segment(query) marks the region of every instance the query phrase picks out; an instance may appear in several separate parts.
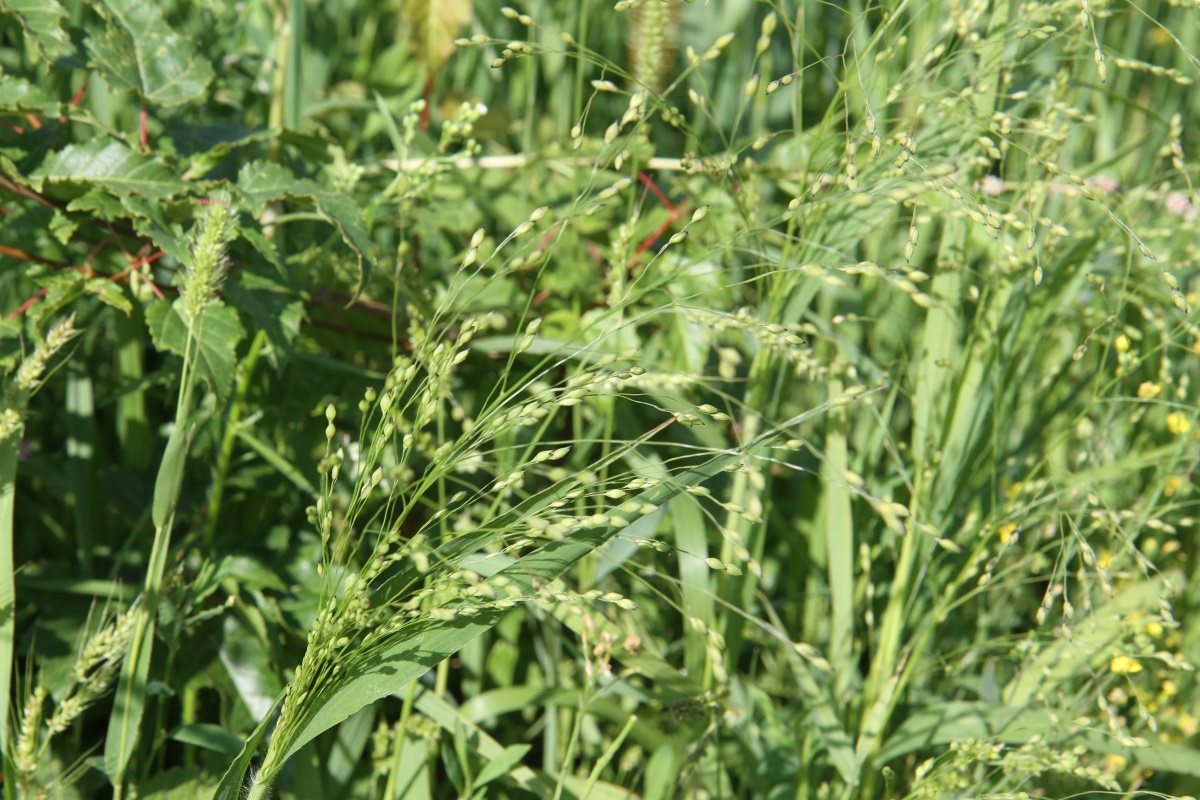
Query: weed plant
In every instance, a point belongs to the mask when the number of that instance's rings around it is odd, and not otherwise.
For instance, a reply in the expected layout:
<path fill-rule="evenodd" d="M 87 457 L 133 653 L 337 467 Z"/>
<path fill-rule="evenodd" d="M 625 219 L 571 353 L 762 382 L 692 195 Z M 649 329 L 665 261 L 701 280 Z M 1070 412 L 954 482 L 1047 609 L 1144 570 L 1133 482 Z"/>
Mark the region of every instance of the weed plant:
<path fill-rule="evenodd" d="M 1188 797 L 1199 784 L 1194 476 L 1197 470 L 1196 175 L 1199 20 L 1194 2 L 810 2 L 463 2 L 211 3 L 42 0 L 0 11 L 0 186 L 5 190 L 0 355 L 7 370 L 0 438 L 0 740 L 5 798 L 812 798 Z"/>

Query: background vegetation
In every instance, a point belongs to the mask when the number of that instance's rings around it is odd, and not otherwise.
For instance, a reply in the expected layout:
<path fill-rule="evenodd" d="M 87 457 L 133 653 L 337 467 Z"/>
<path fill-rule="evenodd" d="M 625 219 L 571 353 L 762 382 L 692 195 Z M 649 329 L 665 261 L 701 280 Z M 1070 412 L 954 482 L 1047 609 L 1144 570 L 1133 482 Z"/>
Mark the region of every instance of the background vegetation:
<path fill-rule="evenodd" d="M 645 797 L 894 798 L 1184 796 L 1198 787 L 1196 572 L 1196 273 L 1198 8 L 1187 0 L 644 3 L 540 0 L 509 8 L 495 2 L 7 0 L 0 5 L 0 354 L 7 371 L 0 439 L 0 727 L 5 798 Z"/>

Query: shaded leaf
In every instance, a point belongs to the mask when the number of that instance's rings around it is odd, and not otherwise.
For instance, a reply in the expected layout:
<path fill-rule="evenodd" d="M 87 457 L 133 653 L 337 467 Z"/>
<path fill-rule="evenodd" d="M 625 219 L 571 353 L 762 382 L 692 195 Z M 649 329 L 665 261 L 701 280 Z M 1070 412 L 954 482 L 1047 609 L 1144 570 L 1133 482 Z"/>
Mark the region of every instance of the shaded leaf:
<path fill-rule="evenodd" d="M 180 224 L 168 217 L 164 205 L 136 195 L 123 197 L 121 202 L 138 234 L 148 238 L 159 248 L 180 263 L 188 263 L 189 257 L 187 238 Z"/>
<path fill-rule="evenodd" d="M 213 796 L 213 800 L 238 800 L 242 792 L 242 779 L 250 765 L 279 707 L 283 703 L 281 698 L 262 719 L 224 774 L 218 787 Z"/>
<path fill-rule="evenodd" d="M 303 301 L 293 296 L 289 288 L 268 279 L 243 270 L 225 286 L 226 299 L 233 306 L 249 316 L 254 327 L 264 331 L 271 346 L 266 355 L 272 366 L 277 369 L 291 356 L 291 345 L 299 333 L 301 318 L 303 314 Z"/>
<path fill-rule="evenodd" d="M 169 736 L 173 740 L 203 748 L 209 750 L 230 755 L 236 755 L 241 749 L 243 743 L 241 739 L 217 725 L 208 723 L 194 723 L 180 726 Z"/>
<path fill-rule="evenodd" d="M 201 324 L 195 329 L 194 357 L 199 376 L 208 383 L 213 392 L 223 399 L 230 391 L 236 365 L 236 347 L 243 335 L 244 331 L 235 311 L 227 306 L 212 304 L 205 309 Z M 156 348 L 184 356 L 190 328 L 182 298 L 177 298 L 172 304 L 164 300 L 153 303 L 146 310 L 147 323 Z"/>
<path fill-rule="evenodd" d="M 163 106 L 176 106 L 201 98 L 213 76 L 212 69 L 190 41 L 174 32 L 163 20 L 159 5 L 145 0 L 94 0 L 91 4 L 107 23 L 101 33 L 89 37 L 84 41 L 93 65 L 101 71 L 113 89 L 119 91 L 134 90 L 148 103 Z"/>
<path fill-rule="evenodd" d="M 401 7 L 401 16 L 410 29 L 409 41 L 414 54 L 429 74 L 436 74 L 455 49 L 454 41 L 458 36 L 461 27 L 470 22 L 472 14 L 472 0 L 405 0 Z"/>
<path fill-rule="evenodd" d="M 288 198 L 306 198 L 312 201 L 318 214 L 336 227 L 344 240 L 356 254 L 359 270 L 359 282 L 353 293 L 355 299 L 363 288 L 369 268 L 374 266 L 372 247 L 361 212 L 348 197 L 328 190 L 308 179 L 298 179 L 285 167 L 269 162 L 257 161 L 246 165 L 239 173 L 237 187 L 257 217 L 261 215 L 269 203 Z"/>
<path fill-rule="evenodd" d="M 196 767 L 173 768 L 159 773 L 138 785 L 138 797 L 142 800 L 208 800 L 211 796 L 216 778 L 203 773 Z"/>
<path fill-rule="evenodd" d="M 267 443 L 255 436 L 248 430 L 240 429 L 237 434 L 239 439 L 258 454 L 281 474 L 315 501 L 320 495 L 300 470 L 296 469 L 290 462 Z"/>

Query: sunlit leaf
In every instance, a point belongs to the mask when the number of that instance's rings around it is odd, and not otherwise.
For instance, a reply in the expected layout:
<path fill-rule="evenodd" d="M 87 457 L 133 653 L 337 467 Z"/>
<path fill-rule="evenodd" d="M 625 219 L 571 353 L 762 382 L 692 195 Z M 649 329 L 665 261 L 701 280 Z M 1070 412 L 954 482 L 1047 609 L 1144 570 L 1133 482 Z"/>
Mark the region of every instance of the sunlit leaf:
<path fill-rule="evenodd" d="M 139 154 L 116 140 L 98 141 L 68 146 L 48 159 L 31 177 L 40 189 L 42 181 L 53 183 L 65 182 L 99 186 L 118 196 L 139 194 L 147 198 L 160 201 L 184 192 L 188 187 L 159 158 Z"/>
<path fill-rule="evenodd" d="M 454 40 L 458 37 L 461 27 L 471 21 L 472 0 L 404 0 L 401 7 L 401 18 L 408 24 L 410 33 L 409 41 L 415 55 L 430 74 L 435 74 L 443 65 L 455 49 Z"/>
<path fill-rule="evenodd" d="M 142 0 L 94 0 L 91 4 L 107 24 L 84 41 L 93 66 L 101 71 L 114 90 L 134 90 L 147 103 L 162 106 L 177 106 L 199 98 L 206 90 L 213 76 L 212 68 L 190 41 L 172 31 L 163 19 L 160 5 Z"/>

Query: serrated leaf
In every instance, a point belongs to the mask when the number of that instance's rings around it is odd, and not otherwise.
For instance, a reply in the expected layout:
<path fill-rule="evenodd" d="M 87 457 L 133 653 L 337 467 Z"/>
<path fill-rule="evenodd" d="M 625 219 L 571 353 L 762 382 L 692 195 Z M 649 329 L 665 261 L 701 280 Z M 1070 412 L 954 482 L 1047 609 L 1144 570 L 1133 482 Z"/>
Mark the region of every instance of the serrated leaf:
<path fill-rule="evenodd" d="M 38 184 L 34 188 L 40 188 L 41 182 L 68 182 L 101 187 L 118 196 L 141 195 L 149 199 L 161 201 L 183 192 L 189 187 L 157 158 L 143 155 L 132 150 L 120 142 L 108 140 L 68 146 L 50 158 L 29 177 Z"/>
<path fill-rule="evenodd" d="M 78 227 L 78 223 L 74 220 L 64 214 L 59 209 L 55 209 L 49 225 L 49 230 L 57 241 L 61 244 L 67 244 L 74 234 Z"/>
<path fill-rule="evenodd" d="M 71 304 L 86 291 L 86 279 L 73 269 L 57 269 L 38 267 L 26 271 L 25 276 L 32 279 L 44 292 L 40 301 L 28 310 L 28 316 L 38 324 L 49 319 Z"/>
<path fill-rule="evenodd" d="M 283 263 L 273 242 L 262 233 L 260 229 L 247 227 L 241 230 L 241 236 L 269 263 L 276 268 L 280 275 L 285 275 L 286 271 Z"/>
<path fill-rule="evenodd" d="M 402 19 L 408 24 L 410 31 L 409 41 L 414 54 L 430 74 L 436 74 L 455 50 L 454 40 L 458 37 L 460 28 L 471 21 L 472 0 L 404 0 L 401 9 Z"/>
<path fill-rule="evenodd" d="M 9 13 L 18 19 L 27 37 L 44 60 L 51 62 L 60 57 L 70 54 L 72 50 L 70 39 L 60 22 L 68 17 L 66 10 L 55 0 L 4 0 L 0 5 L 0 12 Z"/>
<path fill-rule="evenodd" d="M 358 207 L 347 196 L 330 191 L 307 179 L 298 179 L 286 168 L 270 162 L 257 161 L 246 165 L 239 173 L 237 187 L 256 216 L 261 216 L 268 203 L 288 198 L 307 198 L 313 202 L 317 213 L 336 227 L 344 240 L 356 254 L 359 268 L 359 281 L 353 293 L 355 299 L 363 288 L 370 268 L 374 267 L 374 258 L 364 219 Z"/>
<path fill-rule="evenodd" d="M 164 21 L 158 4 L 142 0 L 92 0 L 91 5 L 104 19 L 107 24 L 99 34 L 90 36 L 84 41 L 93 66 L 101 70 L 111 87 L 118 91 L 133 90 L 148 103 L 167 107 L 185 104 L 202 97 L 214 75 L 211 67 L 189 40 L 175 33 Z"/>
<path fill-rule="evenodd" d="M 235 311 L 225 305 L 213 304 L 206 308 L 194 333 L 196 340 L 193 344 L 194 364 L 198 374 L 220 399 L 227 397 L 231 388 L 237 361 L 236 346 L 245 333 Z M 162 300 L 151 304 L 146 310 L 147 325 L 156 348 L 184 356 L 190 328 L 182 298 L 178 298 L 172 303 Z"/>
<path fill-rule="evenodd" d="M 180 155 L 186 155 L 190 163 L 184 175 L 185 179 L 201 178 L 222 166 L 229 158 L 230 153 L 235 149 L 258 143 L 268 143 L 277 138 L 277 131 L 263 130 L 252 131 L 239 125 L 198 125 L 186 126 L 177 124 L 170 127 L 171 136 Z M 231 167 L 222 172 L 232 172 Z"/>
<path fill-rule="evenodd" d="M 116 197 L 98 188 L 89 191 L 69 203 L 66 208 L 72 212 L 82 212 L 93 218 L 108 221 L 127 220 L 139 235 L 148 238 L 167 254 L 183 263 L 187 257 L 186 240 L 180 225 L 167 217 L 164 206 L 160 203 L 135 195 Z"/>
<path fill-rule="evenodd" d="M 0 113 L 19 113 L 34 112 L 47 113 L 57 108 L 57 103 L 53 102 L 42 90 L 25 79 L 8 75 L 0 75 Z"/>
<path fill-rule="evenodd" d="M 131 300 L 123 288 L 108 278 L 90 278 L 86 283 L 87 290 L 95 293 L 100 301 L 128 315 L 132 313 L 133 307 Z"/>
<path fill-rule="evenodd" d="M 147 237 L 164 252 L 181 263 L 188 263 L 189 259 L 187 239 L 181 225 L 168 217 L 163 205 L 141 196 L 131 195 L 121 199 L 121 204 L 127 213 L 136 232 L 141 236 Z"/>
<path fill-rule="evenodd" d="M 225 285 L 226 300 L 234 307 L 248 315 L 255 328 L 264 330 L 271 346 L 266 355 L 273 367 L 278 368 L 291 355 L 291 344 L 299 333 L 301 318 L 303 314 L 303 301 L 292 296 L 286 287 L 249 272 L 241 271 L 236 278 Z"/>

